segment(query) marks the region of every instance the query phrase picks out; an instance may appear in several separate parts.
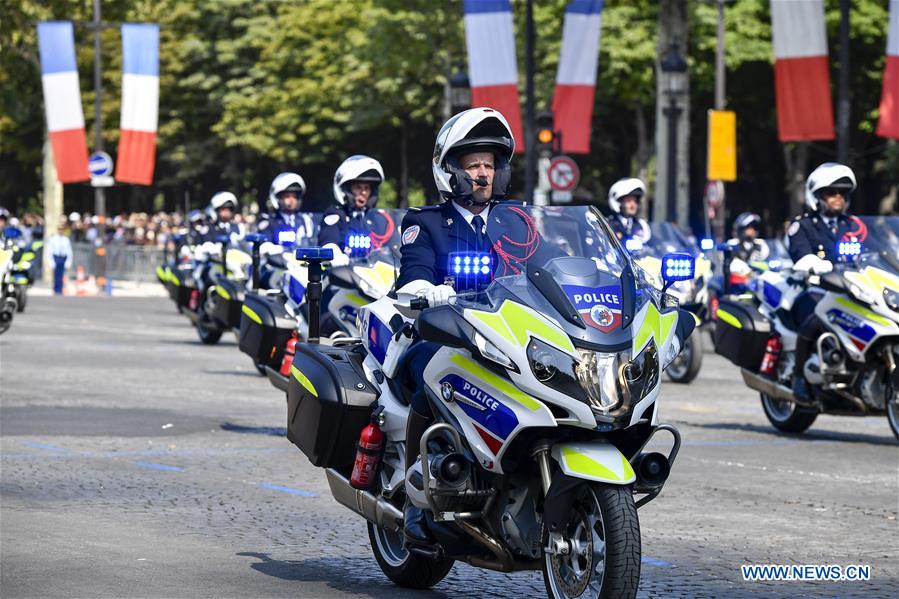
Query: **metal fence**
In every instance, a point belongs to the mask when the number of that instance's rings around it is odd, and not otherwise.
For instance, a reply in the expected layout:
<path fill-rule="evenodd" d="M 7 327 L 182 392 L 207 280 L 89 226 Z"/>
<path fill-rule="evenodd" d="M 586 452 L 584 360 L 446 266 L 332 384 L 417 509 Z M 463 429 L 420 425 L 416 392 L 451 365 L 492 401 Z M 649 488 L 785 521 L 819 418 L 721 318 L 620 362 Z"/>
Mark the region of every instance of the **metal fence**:
<path fill-rule="evenodd" d="M 104 256 L 98 255 L 96 247 L 92 243 L 80 242 L 73 244 L 74 255 L 73 262 L 73 268 L 69 271 L 72 276 L 76 274 L 78 266 L 83 266 L 87 276 L 103 274 L 109 279 L 140 282 L 156 280 L 155 268 L 163 263 L 163 251 L 155 247 L 119 245 L 109 244 L 105 248 L 105 273 L 102 273 Z"/>

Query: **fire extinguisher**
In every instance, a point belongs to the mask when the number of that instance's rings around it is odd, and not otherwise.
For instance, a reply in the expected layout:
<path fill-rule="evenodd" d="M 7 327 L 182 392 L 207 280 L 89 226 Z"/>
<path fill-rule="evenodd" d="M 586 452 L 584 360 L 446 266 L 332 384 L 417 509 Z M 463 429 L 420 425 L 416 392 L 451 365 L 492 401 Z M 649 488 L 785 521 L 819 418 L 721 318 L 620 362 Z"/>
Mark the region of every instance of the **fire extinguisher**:
<path fill-rule="evenodd" d="M 199 291 L 195 289 L 191 290 L 188 304 L 188 308 L 192 311 L 196 311 L 198 309 L 199 301 Z"/>
<path fill-rule="evenodd" d="M 768 375 L 772 375 L 775 373 L 775 369 L 780 352 L 782 348 L 782 344 L 780 338 L 776 335 L 772 335 L 768 340 L 760 368 L 760 374 Z"/>
<path fill-rule="evenodd" d="M 353 487 L 359 489 L 369 489 L 375 481 L 384 445 L 385 437 L 377 422 L 377 416 L 373 416 L 371 423 L 361 431 L 350 482 Z"/>
<path fill-rule="evenodd" d="M 280 367 L 279 371 L 281 375 L 286 376 L 290 375 L 290 369 L 295 353 L 295 349 L 298 339 L 295 331 L 293 332 L 291 338 L 288 339 L 285 345 L 285 350 Z"/>

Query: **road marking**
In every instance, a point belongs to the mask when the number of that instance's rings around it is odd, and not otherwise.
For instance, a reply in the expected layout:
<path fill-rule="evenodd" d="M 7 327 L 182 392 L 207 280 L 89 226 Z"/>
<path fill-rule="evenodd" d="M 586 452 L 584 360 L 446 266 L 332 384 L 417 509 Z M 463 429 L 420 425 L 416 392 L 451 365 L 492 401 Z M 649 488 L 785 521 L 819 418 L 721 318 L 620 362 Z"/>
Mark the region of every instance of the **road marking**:
<path fill-rule="evenodd" d="M 68 449 L 46 444 L 34 441 L 29 441 L 22 443 L 27 447 L 35 449 L 40 449 L 49 451 L 67 453 L 67 454 L 72 452 Z"/>
<path fill-rule="evenodd" d="M 306 497 L 318 497 L 317 493 L 289 487 L 265 483 L 259 483 L 255 487 L 262 489 L 277 491 L 299 496 Z"/>
<path fill-rule="evenodd" d="M 674 564 L 659 559 L 648 556 L 642 556 L 641 561 L 646 564 L 655 566 L 664 567 L 670 567 Z"/>
<path fill-rule="evenodd" d="M 180 467 L 157 463 L 153 462 L 139 461 L 134 461 L 130 463 L 138 466 L 142 468 L 157 470 L 161 471 L 178 472 L 182 472 L 185 470 Z"/>

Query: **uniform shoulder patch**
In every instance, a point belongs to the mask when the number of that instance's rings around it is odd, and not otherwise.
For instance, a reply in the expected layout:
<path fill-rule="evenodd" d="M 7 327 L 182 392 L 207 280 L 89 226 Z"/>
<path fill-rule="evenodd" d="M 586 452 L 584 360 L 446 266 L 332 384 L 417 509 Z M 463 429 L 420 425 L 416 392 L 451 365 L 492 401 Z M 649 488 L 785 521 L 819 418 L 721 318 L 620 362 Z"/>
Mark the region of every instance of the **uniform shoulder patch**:
<path fill-rule="evenodd" d="M 407 245 L 413 243 L 417 238 L 420 232 L 420 225 L 413 225 L 403 231 L 402 236 L 402 244 Z"/>
<path fill-rule="evenodd" d="M 796 234 L 799 230 L 800 228 L 800 224 L 798 220 L 791 223 L 791 224 L 787 232 L 788 236 L 792 236 Z"/>
<path fill-rule="evenodd" d="M 325 216 L 323 221 L 325 225 L 332 226 L 338 223 L 341 217 L 337 214 L 330 214 Z"/>

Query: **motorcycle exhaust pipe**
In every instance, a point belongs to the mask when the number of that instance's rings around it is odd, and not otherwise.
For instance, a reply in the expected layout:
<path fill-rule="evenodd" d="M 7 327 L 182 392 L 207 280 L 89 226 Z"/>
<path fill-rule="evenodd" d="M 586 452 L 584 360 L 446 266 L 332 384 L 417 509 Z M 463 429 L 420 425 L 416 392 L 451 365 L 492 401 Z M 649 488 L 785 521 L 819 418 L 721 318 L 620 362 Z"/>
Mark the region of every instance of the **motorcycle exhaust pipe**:
<path fill-rule="evenodd" d="M 666 481 L 670 473 L 670 464 L 666 456 L 658 452 L 641 453 L 636 460 L 636 476 L 635 491 L 647 493 L 654 491 L 660 488 Z"/>
<path fill-rule="evenodd" d="M 369 521 L 383 528 L 396 532 L 402 532 L 403 512 L 384 499 L 379 498 L 370 492 L 352 487 L 349 480 L 333 469 L 326 469 L 326 475 L 331 492 L 336 501 Z"/>

